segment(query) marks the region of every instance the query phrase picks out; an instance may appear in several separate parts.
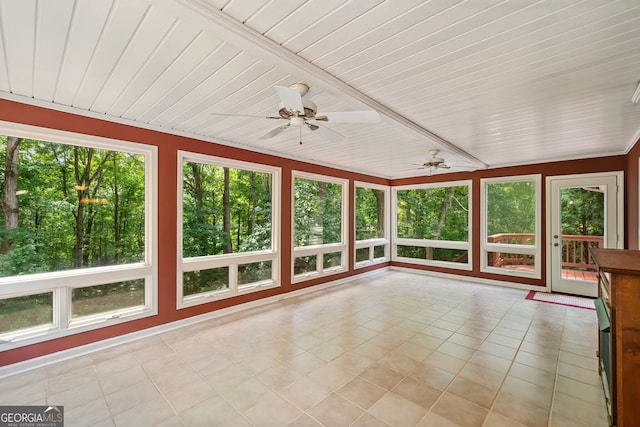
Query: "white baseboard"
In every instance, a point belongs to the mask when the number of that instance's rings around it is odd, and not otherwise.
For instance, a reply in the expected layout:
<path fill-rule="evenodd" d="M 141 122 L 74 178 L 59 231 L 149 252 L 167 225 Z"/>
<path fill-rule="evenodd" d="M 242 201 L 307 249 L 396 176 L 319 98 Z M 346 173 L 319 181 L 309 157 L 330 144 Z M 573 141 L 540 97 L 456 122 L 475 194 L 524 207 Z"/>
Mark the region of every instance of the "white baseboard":
<path fill-rule="evenodd" d="M 411 273 L 445 278 L 477 283 L 511 288 L 525 290 L 532 290 L 548 292 L 546 287 L 531 285 L 527 285 L 518 283 L 489 279 L 454 274 L 448 273 L 444 273 L 426 270 L 422 270 L 411 268 L 395 266 L 392 266 L 388 268 L 393 271 L 399 271 Z"/>

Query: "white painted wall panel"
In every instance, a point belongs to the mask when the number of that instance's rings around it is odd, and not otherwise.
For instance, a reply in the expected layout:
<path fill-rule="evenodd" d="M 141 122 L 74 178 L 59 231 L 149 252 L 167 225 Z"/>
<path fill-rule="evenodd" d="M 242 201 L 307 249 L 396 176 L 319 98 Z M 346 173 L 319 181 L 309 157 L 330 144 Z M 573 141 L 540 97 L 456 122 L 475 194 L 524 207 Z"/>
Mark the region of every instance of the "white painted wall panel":
<path fill-rule="evenodd" d="M 59 78 L 62 61 L 67 42 L 67 38 L 74 10 L 74 0 L 61 0 L 59 1 L 44 1 L 38 2 L 35 56 L 35 62 L 33 80 L 33 96 L 47 101 L 54 101 L 56 85 Z"/>
<path fill-rule="evenodd" d="M 297 53 L 302 51 L 309 46 L 328 34 L 338 29 L 352 20 L 361 14 L 373 8 L 382 2 L 382 0 L 351 0 L 344 3 L 323 17 L 316 20 L 315 22 L 299 32 L 295 37 L 286 41 L 283 45 L 290 50 Z"/>
<path fill-rule="evenodd" d="M 173 65 L 179 60 L 187 48 L 195 41 L 198 36 L 198 30 L 182 22 L 178 22 L 170 28 L 165 37 L 161 42 L 158 47 L 151 55 L 149 59 L 140 69 L 130 82 L 125 90 L 118 92 L 114 92 L 117 98 L 109 107 L 107 113 L 117 117 L 124 115 L 137 101 L 153 90 L 165 90 L 158 87 L 152 88 L 157 81 L 162 78 L 163 74 Z M 162 96 L 157 94 L 156 97 Z"/>
<path fill-rule="evenodd" d="M 63 58 L 55 94 L 54 102 L 66 105 L 72 105 L 78 91 L 79 87 L 85 76 L 90 62 L 93 57 L 96 46 L 106 24 L 113 2 L 112 0 L 96 0 L 92 1 L 82 0 L 77 2 L 68 35 L 68 39 Z"/>
<path fill-rule="evenodd" d="M 71 106 L 79 113 L 98 112 L 123 120 L 278 155 L 388 177 L 426 174 L 414 166 L 427 160 L 430 148 L 441 148 L 447 163 L 470 159 L 461 149 L 493 166 L 622 152 L 640 135 L 640 108 L 628 101 L 640 77 L 640 3 L 624 0 L 507 1 L 443 0 L 431 1 L 351 0 L 0 0 L 0 97 L 17 97 L 25 102 L 51 102 Z M 277 114 L 279 100 L 272 86 L 286 86 L 303 80 L 312 86 L 307 96 L 318 105 L 318 112 L 351 111 L 375 107 L 384 112 L 381 124 L 326 124 L 346 138 L 334 144 L 313 133 L 303 133 L 303 146 L 295 129 L 265 141 L 258 138 L 285 121 L 268 120 L 263 117 Z M 258 117 L 220 117 L 210 112 L 247 114 Z M 440 142 L 430 132 L 447 139 Z"/>
<path fill-rule="evenodd" d="M 164 39 L 173 31 L 177 19 L 156 8 L 152 8 L 146 14 L 142 20 L 129 43 L 118 60 L 116 65 L 98 94 L 90 110 L 104 113 L 108 110 L 120 95 L 127 92 L 133 79 L 150 60 L 155 55 L 165 56 L 165 52 L 158 52 L 159 47 Z"/>
<path fill-rule="evenodd" d="M 110 14 L 93 54 L 85 75 L 73 102 L 74 106 L 84 109 L 91 109 L 93 103 L 122 57 L 124 53 L 140 26 L 142 21 L 149 10 L 149 5 L 141 1 L 135 1 L 130 3 L 116 2 Z"/>
<path fill-rule="evenodd" d="M 188 58 L 183 62 L 169 69 L 154 85 L 154 94 L 160 97 L 153 96 L 146 110 L 142 111 L 138 117 L 140 121 L 152 123 L 156 121 L 162 123 L 162 119 L 157 116 L 163 114 L 182 98 L 196 87 L 212 73 L 236 56 L 240 54 L 239 50 L 227 43 L 222 42 L 217 45 L 210 43 L 211 39 L 203 35 L 196 40 L 185 53 Z M 184 68 L 184 63 L 191 64 L 188 68 Z"/>
<path fill-rule="evenodd" d="M 5 62 L 7 63 L 8 77 L 11 93 L 31 97 L 33 93 L 34 58 L 36 25 L 36 2 L 32 0 L 24 0 L 26 1 L 0 2 L 1 29 L 4 43 Z"/>
<path fill-rule="evenodd" d="M 331 13 L 337 8 L 344 3 L 344 0 L 325 0 L 321 1 L 315 1 L 307 2 L 299 8 L 293 11 L 264 34 L 269 38 L 280 44 L 284 44 L 291 39 L 296 37 L 296 35 L 305 30 L 316 22 L 323 19 L 327 15 Z"/>

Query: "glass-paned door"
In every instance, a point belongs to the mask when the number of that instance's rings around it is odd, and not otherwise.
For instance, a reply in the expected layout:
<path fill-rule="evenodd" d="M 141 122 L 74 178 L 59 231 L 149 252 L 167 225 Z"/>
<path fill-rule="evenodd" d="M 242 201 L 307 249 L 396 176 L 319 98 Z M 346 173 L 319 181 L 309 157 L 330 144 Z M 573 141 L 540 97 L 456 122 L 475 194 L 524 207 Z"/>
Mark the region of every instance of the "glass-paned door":
<path fill-rule="evenodd" d="M 551 214 L 550 235 L 551 253 L 550 274 L 552 291 L 593 297 L 597 296 L 597 269 L 592 260 L 589 252 L 591 248 L 618 247 L 619 226 L 623 223 L 618 217 L 621 207 L 618 200 L 618 183 L 621 178 L 618 174 L 592 174 L 584 176 L 563 177 L 551 178 Z"/>

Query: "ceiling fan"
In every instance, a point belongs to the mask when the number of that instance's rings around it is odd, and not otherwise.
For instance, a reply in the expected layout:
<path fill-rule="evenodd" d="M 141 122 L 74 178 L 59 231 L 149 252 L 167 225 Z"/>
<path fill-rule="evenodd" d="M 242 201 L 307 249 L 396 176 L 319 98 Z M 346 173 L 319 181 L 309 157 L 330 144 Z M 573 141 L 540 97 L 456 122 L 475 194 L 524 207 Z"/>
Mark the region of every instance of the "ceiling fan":
<path fill-rule="evenodd" d="M 256 116 L 236 114 L 210 113 L 214 115 L 252 117 L 287 121 L 259 138 L 262 140 L 274 137 L 289 129 L 299 129 L 300 135 L 300 144 L 302 144 L 302 129 L 306 128 L 333 142 L 337 142 L 346 139 L 343 135 L 319 123 L 319 122 L 336 123 L 376 123 L 380 121 L 380 116 L 377 111 L 326 112 L 317 116 L 317 105 L 304 97 L 309 92 L 309 86 L 304 83 L 297 83 L 287 87 L 275 85 L 275 89 L 281 101 L 277 116 Z"/>
<path fill-rule="evenodd" d="M 446 163 L 444 158 L 438 156 L 440 149 L 430 149 L 429 152 L 431 156 L 427 161 L 420 165 L 419 169 L 428 169 L 429 176 L 440 169 L 449 169 L 453 168 L 460 169 L 471 170 L 476 169 L 474 166 L 466 164 L 458 164 Z"/>

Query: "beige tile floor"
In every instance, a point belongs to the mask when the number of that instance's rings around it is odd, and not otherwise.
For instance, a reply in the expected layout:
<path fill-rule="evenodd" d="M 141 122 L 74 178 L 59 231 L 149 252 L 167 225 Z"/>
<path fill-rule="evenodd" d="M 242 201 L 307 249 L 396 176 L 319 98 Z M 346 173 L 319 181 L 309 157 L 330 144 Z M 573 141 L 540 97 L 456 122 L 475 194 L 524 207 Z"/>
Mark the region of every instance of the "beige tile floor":
<path fill-rule="evenodd" d="M 186 327 L 5 378 L 0 381 L 0 404 L 64 404 L 66 426 L 331 426 L 487 426 L 607 426 L 604 400 L 596 365 L 597 326 L 594 311 L 525 300 L 526 291 L 495 287 L 396 271 L 388 271 L 346 284 Z"/>

